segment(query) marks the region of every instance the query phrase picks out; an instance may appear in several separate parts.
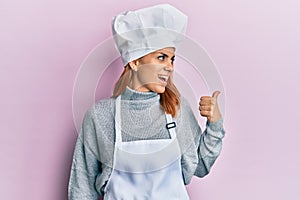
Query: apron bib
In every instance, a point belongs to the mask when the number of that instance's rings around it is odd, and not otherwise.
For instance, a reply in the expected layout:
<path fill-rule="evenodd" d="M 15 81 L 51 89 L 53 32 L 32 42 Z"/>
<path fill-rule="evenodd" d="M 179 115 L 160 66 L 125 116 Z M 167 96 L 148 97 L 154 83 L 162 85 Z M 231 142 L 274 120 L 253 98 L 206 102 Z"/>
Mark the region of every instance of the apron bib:
<path fill-rule="evenodd" d="M 164 200 L 168 199 L 177 200 L 188 200 L 189 198 L 183 180 L 181 166 L 181 154 L 178 143 L 174 126 L 168 129 L 170 134 L 171 139 L 143 140 L 124 142 L 122 141 L 121 126 L 121 96 L 118 96 L 116 100 L 115 129 L 115 141 L 113 169 L 104 191 L 104 200 Z M 166 114 L 167 126 L 174 124 L 170 114 Z"/>

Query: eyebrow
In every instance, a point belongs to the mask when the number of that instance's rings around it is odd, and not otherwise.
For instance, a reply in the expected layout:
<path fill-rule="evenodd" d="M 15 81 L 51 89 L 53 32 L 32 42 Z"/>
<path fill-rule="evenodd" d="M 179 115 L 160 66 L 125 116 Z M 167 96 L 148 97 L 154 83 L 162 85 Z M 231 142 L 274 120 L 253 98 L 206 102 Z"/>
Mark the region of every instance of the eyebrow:
<path fill-rule="evenodd" d="M 162 52 L 157 52 L 168 58 L 169 56 L 166 54 Z M 172 59 L 176 58 L 175 57 L 175 56 L 176 55 L 172 56 Z"/>

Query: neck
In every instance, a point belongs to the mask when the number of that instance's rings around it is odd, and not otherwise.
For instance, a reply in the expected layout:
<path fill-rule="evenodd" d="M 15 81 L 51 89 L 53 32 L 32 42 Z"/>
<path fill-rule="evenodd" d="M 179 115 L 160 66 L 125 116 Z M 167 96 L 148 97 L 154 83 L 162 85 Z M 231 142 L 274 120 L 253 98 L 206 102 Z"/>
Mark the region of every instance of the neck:
<path fill-rule="evenodd" d="M 144 92 L 142 91 L 138 91 L 133 89 L 128 86 L 127 86 L 125 90 L 122 95 L 122 99 L 127 100 L 149 100 L 154 99 L 152 100 L 157 101 L 159 98 L 159 94 L 151 91 Z"/>
<path fill-rule="evenodd" d="M 130 81 L 128 85 L 128 87 L 134 90 L 141 92 L 150 92 L 150 90 L 143 86 L 138 79 L 135 73 L 133 73 Z"/>

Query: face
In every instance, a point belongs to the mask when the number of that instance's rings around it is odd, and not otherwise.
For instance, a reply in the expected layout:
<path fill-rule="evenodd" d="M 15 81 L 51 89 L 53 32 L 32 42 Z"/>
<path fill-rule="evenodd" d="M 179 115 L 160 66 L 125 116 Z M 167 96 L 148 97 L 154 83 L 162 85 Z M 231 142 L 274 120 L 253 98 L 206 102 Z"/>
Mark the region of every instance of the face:
<path fill-rule="evenodd" d="M 166 85 L 167 87 L 167 82 L 172 73 L 174 69 L 175 49 L 170 47 L 171 48 L 166 48 L 158 50 L 154 52 L 150 53 L 139 59 L 131 62 L 129 64 L 133 71 L 133 75 L 129 86 L 134 89 L 138 91 L 146 92 L 151 91 L 159 93 L 163 93 L 165 90 Z"/>

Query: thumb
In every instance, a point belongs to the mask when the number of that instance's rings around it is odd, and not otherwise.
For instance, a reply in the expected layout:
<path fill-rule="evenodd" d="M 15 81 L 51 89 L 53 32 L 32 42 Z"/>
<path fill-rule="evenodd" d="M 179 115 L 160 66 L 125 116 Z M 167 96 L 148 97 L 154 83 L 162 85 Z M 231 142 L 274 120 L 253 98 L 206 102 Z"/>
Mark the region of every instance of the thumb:
<path fill-rule="evenodd" d="M 214 91 L 212 95 L 212 98 L 217 99 L 218 95 L 222 92 L 218 91 Z"/>

